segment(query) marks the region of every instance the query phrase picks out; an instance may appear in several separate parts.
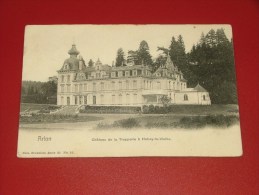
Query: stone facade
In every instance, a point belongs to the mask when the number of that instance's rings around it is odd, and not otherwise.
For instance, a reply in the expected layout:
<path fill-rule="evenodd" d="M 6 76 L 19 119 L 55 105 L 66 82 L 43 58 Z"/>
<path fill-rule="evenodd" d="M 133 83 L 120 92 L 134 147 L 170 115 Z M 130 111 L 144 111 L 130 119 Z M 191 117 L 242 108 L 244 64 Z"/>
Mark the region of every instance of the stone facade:
<path fill-rule="evenodd" d="M 169 55 L 165 64 L 153 73 L 149 67 L 143 64 L 141 65 L 132 65 L 117 67 L 107 65 L 103 65 L 99 59 L 94 65 L 93 67 L 86 66 L 84 59 L 80 56 L 78 56 L 79 52 L 74 44 L 68 52 L 71 58 L 66 59 L 62 67 L 58 72 L 58 82 L 57 105 L 105 105 L 109 106 L 116 105 L 135 105 L 139 106 L 153 104 L 161 104 L 161 97 L 164 96 L 170 97 L 170 102 L 173 104 L 193 104 L 210 105 L 211 103 L 209 93 L 202 87 L 198 84 L 195 88 L 187 88 L 187 82 L 184 78 L 182 72 L 174 65 Z"/>

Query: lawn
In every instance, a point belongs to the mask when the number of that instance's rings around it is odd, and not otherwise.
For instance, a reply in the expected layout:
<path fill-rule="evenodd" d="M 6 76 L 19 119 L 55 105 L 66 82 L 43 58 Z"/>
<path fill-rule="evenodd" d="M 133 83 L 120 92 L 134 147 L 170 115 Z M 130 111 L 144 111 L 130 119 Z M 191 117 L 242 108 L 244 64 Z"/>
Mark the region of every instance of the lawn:
<path fill-rule="evenodd" d="M 40 111 L 38 110 L 46 109 L 50 107 L 57 107 L 56 105 L 52 104 L 39 104 L 25 103 L 21 103 L 20 106 L 20 112 L 23 112 L 27 110 L 32 111 Z"/>
<path fill-rule="evenodd" d="M 87 116 L 69 115 L 47 114 L 34 114 L 31 116 L 20 116 L 20 123 L 23 124 L 43 123 L 68 123 L 81 122 L 85 122 L 94 121 L 103 120 L 103 117 L 93 116 Z"/>

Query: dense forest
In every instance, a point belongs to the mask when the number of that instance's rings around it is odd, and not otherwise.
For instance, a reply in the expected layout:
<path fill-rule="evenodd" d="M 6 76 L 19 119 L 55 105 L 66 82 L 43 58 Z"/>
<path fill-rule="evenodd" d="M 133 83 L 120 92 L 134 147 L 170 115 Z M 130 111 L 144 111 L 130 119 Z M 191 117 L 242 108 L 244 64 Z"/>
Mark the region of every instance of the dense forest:
<path fill-rule="evenodd" d="M 57 100 L 56 101 L 57 95 L 57 84 L 53 81 L 44 82 L 28 81 L 22 81 L 21 98 L 21 102 L 24 103 L 29 103 L 48 104 L 56 104 Z"/>
<path fill-rule="evenodd" d="M 234 59 L 233 46 L 232 40 L 228 40 L 223 29 L 215 29 L 217 30 L 211 29 L 205 36 L 202 32 L 199 42 L 193 46 L 190 52 L 186 52 L 183 38 L 181 35 L 172 38 L 169 48 L 158 47 L 158 51 L 162 52 L 157 58 L 152 60 L 152 57 L 149 52 L 149 47 L 147 41 L 142 41 L 139 46 L 138 50 L 134 51 L 128 51 L 127 61 L 124 56 L 124 52 L 122 48 L 118 49 L 115 66 L 125 66 L 124 62 L 136 64 L 142 64 L 151 66 L 154 71 L 165 62 L 167 54 L 169 53 L 172 61 L 183 72 L 184 76 L 188 81 L 188 87 L 193 87 L 199 83 L 210 93 L 212 103 L 217 104 L 233 104 L 237 103 L 236 82 Z"/>

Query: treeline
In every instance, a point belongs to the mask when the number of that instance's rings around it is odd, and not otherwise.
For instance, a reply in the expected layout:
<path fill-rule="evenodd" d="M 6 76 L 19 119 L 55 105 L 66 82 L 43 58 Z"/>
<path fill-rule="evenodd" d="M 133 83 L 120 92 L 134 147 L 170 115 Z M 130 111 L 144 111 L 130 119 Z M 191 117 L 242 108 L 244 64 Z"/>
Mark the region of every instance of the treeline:
<path fill-rule="evenodd" d="M 53 81 L 44 82 L 28 81 L 22 81 L 21 98 L 21 102 L 24 103 L 29 103 L 48 104 L 56 104 L 57 102 L 57 84 Z"/>
<path fill-rule="evenodd" d="M 152 57 L 149 52 L 148 42 L 144 41 L 141 42 L 138 50 L 134 51 L 129 51 L 128 54 L 127 60 L 125 59 L 123 50 L 120 48 L 117 53 L 115 66 L 121 66 L 127 64 L 123 62 L 132 63 L 138 65 L 140 64 L 149 65 L 152 69 L 154 71 L 163 64 L 165 63 L 167 55 L 169 53 L 173 62 L 183 73 L 189 87 L 193 87 L 199 83 L 205 88 L 207 89 L 210 94 L 212 103 L 217 104 L 237 104 L 236 82 L 233 47 L 232 40 L 228 40 L 223 29 L 215 29 L 217 30 L 211 29 L 206 35 L 202 32 L 199 42 L 193 46 L 190 52 L 186 52 L 183 38 L 180 34 L 178 37 L 172 37 L 171 43 L 169 47 L 170 48 L 158 47 L 158 51 L 163 51 L 157 58 L 152 60 Z"/>

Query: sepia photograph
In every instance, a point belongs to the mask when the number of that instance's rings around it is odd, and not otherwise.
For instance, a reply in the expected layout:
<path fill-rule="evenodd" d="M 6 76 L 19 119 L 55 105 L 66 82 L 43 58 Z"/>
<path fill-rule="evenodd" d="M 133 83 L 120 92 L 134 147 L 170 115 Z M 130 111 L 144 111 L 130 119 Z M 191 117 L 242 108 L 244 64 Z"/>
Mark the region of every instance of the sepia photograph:
<path fill-rule="evenodd" d="M 242 147 L 233 44 L 232 29 L 230 25 L 221 24 L 205 25 L 192 24 L 180 25 L 132 25 L 27 25 L 25 29 L 23 67 L 21 89 L 19 130 L 17 156 L 23 158 L 82 157 L 128 157 L 161 156 L 171 157 L 176 156 L 206 156 L 210 157 L 225 156 L 242 156 Z"/>

